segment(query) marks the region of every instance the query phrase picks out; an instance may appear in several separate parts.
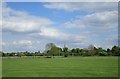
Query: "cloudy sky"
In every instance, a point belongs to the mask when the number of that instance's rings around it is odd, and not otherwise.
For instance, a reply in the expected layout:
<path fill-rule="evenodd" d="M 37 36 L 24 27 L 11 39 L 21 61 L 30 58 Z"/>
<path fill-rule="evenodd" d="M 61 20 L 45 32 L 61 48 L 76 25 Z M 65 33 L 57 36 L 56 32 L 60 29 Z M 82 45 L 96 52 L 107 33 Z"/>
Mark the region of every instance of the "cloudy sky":
<path fill-rule="evenodd" d="M 3 13 L 2 17 L 4 17 L 0 21 L 0 25 L 2 28 L 2 32 L 1 30 L 2 35 L 2 39 L 0 43 L 2 46 L 2 50 L 6 52 L 23 51 L 28 51 L 32 52 L 37 51 L 44 51 L 45 49 L 45 45 L 48 43 L 55 43 L 57 46 L 62 47 L 64 46 L 64 42 L 66 42 L 68 47 L 70 48 L 74 48 L 78 47 L 81 48 L 85 48 L 89 46 L 91 44 L 95 45 L 97 47 L 110 48 L 114 45 L 117 45 L 118 33 L 118 18 L 117 20 L 118 14 L 118 3 L 116 2 L 65 2 L 58 2 L 60 3 L 54 2 L 49 3 L 47 2 L 6 2 L 8 3 L 3 3 L 2 8 L 2 13 Z"/>

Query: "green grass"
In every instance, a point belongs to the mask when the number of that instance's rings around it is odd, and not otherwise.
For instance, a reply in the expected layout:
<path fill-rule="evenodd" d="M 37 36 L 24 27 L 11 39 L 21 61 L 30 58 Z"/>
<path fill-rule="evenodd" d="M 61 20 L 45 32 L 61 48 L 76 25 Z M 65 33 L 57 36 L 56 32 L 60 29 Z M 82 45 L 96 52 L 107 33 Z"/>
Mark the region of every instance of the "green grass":
<path fill-rule="evenodd" d="M 2 74 L 3 72 L 3 77 L 117 77 L 118 75 L 118 57 L 70 57 L 66 58 L 4 58 L 3 61 L 3 69 Z"/>
<path fill-rule="evenodd" d="M 2 58 L 0 58 L 0 78 L 2 78 Z"/>

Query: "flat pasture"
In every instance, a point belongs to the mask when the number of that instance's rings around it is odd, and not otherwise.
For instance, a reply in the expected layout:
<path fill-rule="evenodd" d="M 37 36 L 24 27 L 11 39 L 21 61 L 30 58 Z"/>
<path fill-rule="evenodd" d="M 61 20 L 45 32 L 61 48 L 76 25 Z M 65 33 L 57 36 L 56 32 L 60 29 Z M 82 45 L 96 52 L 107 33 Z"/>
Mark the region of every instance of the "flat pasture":
<path fill-rule="evenodd" d="M 109 57 L 105 56 L 106 57 L 74 57 L 58 58 L 60 57 L 52 58 L 21 58 L 3 58 L 2 61 L 2 73 L 3 77 L 117 77 L 118 75 L 118 57 L 112 57 L 114 56 Z"/>

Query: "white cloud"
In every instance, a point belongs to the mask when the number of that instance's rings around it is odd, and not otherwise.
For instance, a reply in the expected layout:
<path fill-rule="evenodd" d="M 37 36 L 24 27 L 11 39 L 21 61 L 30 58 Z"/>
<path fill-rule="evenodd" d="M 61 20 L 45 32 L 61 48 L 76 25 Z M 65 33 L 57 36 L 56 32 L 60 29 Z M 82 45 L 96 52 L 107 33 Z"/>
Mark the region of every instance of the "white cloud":
<path fill-rule="evenodd" d="M 0 41 L 0 51 L 2 51 L 2 47 L 6 45 L 6 43 L 2 41 Z"/>
<path fill-rule="evenodd" d="M 7 32 L 5 31 L 10 32 L 22 32 L 20 33 L 25 32 L 25 33 L 29 32 L 27 33 L 32 32 L 36 32 L 40 31 L 41 27 L 49 26 L 50 25 L 54 23 L 49 19 L 47 18 L 33 16 L 28 14 L 27 12 L 19 11 L 14 10 L 8 7 L 3 7 L 3 15 L 2 24 L 0 24 L 4 33 L 4 31 Z"/>
<path fill-rule="evenodd" d="M 42 28 L 40 33 L 38 34 L 32 34 L 32 37 L 36 37 L 35 36 L 40 38 L 37 39 L 42 39 L 47 40 L 46 43 L 49 42 L 57 42 L 58 41 L 62 43 L 66 41 L 67 42 L 72 43 L 76 43 L 83 44 L 83 43 L 87 44 L 88 39 L 89 40 L 85 34 L 75 34 L 64 32 L 62 32 L 59 28 L 59 30 L 56 28 L 50 28 L 46 27 L 48 28 L 44 27 L 45 28 Z"/>
<path fill-rule="evenodd" d="M 53 39 L 57 40 L 66 41 L 74 43 L 81 43 L 85 41 L 87 39 L 85 35 L 84 37 L 84 33 L 83 35 L 81 34 L 75 34 L 64 32 L 63 32 L 60 30 L 53 28 L 43 28 L 41 31 L 40 35 L 43 36 L 45 36 L 49 38 L 50 40 L 50 38 Z"/>
<path fill-rule="evenodd" d="M 30 40 L 24 39 L 20 39 L 22 40 L 10 40 L 8 41 L 4 40 L 5 45 L 2 46 L 2 50 L 5 52 L 11 52 L 24 51 L 32 50 L 33 46 L 33 42 Z"/>
<path fill-rule="evenodd" d="M 116 45 L 117 42 L 115 40 L 117 40 L 117 35 L 116 33 L 113 40 L 113 37 L 112 36 L 108 37 L 107 37 L 109 33 L 108 31 L 110 31 L 114 33 L 114 28 L 117 32 L 118 27 L 117 29 L 118 25 L 118 12 L 116 11 L 107 11 L 103 12 L 98 12 L 86 15 L 81 17 L 81 16 L 76 18 L 71 21 L 69 21 L 63 24 L 62 26 L 68 28 L 73 28 L 70 30 L 76 30 L 75 28 L 79 29 L 80 30 L 80 34 L 77 34 L 74 36 L 71 37 L 75 39 L 72 39 L 71 44 L 72 42 L 74 46 L 78 46 L 78 47 L 82 45 L 83 46 L 87 46 L 91 44 L 93 44 L 97 46 L 97 47 L 110 48 L 114 45 Z M 100 40 L 104 40 L 104 42 L 103 42 Z M 106 39 L 108 40 L 105 40 Z"/>
<path fill-rule="evenodd" d="M 81 18 L 78 17 L 75 19 L 71 21 L 69 21 L 63 24 L 64 27 L 71 28 L 78 28 L 83 29 L 87 28 L 85 29 L 90 28 L 94 28 L 92 29 L 97 28 L 100 30 L 101 28 L 102 30 L 105 29 L 111 29 L 115 28 L 115 30 L 118 25 L 118 21 L 117 16 L 118 18 L 118 12 L 116 11 L 105 11 L 107 12 L 102 12 L 89 14 L 82 17 L 83 18 L 79 17 Z"/>
<path fill-rule="evenodd" d="M 118 19 L 117 20 L 118 16 L 118 12 L 116 11 L 111 11 L 107 12 L 104 12 L 96 13 L 89 15 L 85 16 L 84 19 L 84 24 L 85 22 L 87 26 L 99 27 L 102 28 L 100 27 L 107 28 L 112 28 L 116 27 L 118 22 L 117 23 Z"/>
<path fill-rule="evenodd" d="M 12 32 L 16 34 L 17 35 L 15 32 L 20 33 L 30 33 L 26 35 L 25 39 L 19 36 L 19 35 L 15 37 L 16 36 L 10 36 L 14 39 L 10 39 L 10 42 L 8 41 L 7 43 L 3 44 L 4 46 L 3 50 L 11 51 L 28 50 L 32 50 L 36 51 L 40 50 L 44 51 L 44 47 L 46 43 L 52 42 L 56 44 L 57 43 L 58 47 L 61 43 L 66 41 L 69 45 L 70 44 L 68 47 L 81 46 L 88 46 L 89 44 L 93 44 L 97 46 L 101 46 L 105 47 L 107 46 L 109 47 L 110 45 L 106 43 L 104 42 L 102 42 L 106 44 L 97 44 L 97 42 L 92 42 L 94 41 L 93 36 L 95 39 L 98 34 L 97 35 L 97 31 L 101 29 L 102 27 L 101 34 L 103 29 L 112 29 L 117 26 L 117 17 L 118 13 L 116 10 L 116 6 L 112 5 L 117 3 L 110 3 L 98 4 L 99 6 L 98 8 L 96 3 L 96 5 L 88 4 L 89 5 L 83 4 L 77 3 L 79 4 L 71 3 L 73 4 L 69 3 L 58 3 L 60 4 L 61 5 L 56 5 L 59 4 L 57 3 L 49 3 L 44 5 L 50 5 L 54 4 L 55 5 L 50 7 L 53 8 L 56 6 L 58 6 L 55 8 L 63 9 L 69 11 L 87 10 L 92 11 L 90 10 L 97 11 L 90 14 L 82 16 L 83 17 L 78 16 L 78 17 L 70 21 L 66 22 L 62 25 L 60 25 L 64 27 L 60 30 L 59 27 L 54 27 L 56 26 L 49 27 L 53 23 L 50 19 L 42 17 L 39 17 L 33 16 L 25 12 L 14 10 L 6 6 L 3 12 L 4 14 L 4 18 L 2 22 L 1 20 L 0 20 L 3 32 Z M 71 32 L 65 32 L 65 30 L 72 30 L 70 29 L 66 29 L 65 27 L 70 28 L 72 28 L 73 31 Z M 95 32 L 91 33 L 91 32 L 89 29 L 89 28 L 94 29 L 94 30 Z M 76 30 L 76 29 L 73 28 L 77 28 L 77 30 L 81 29 L 83 30 L 78 33 Z M 9 40 L 8 38 L 6 39 L 7 36 L 5 36 L 4 41 L 7 40 Z M 18 38 L 16 37 L 18 37 L 23 40 L 18 40 Z M 38 39 L 34 38 L 34 36 L 38 37 Z M 27 37 L 30 40 L 26 40 Z M 98 43 L 100 39 L 98 37 Z M 87 33 L 82 33 L 83 31 Z M 111 45 L 114 45 L 113 42 Z M 76 34 L 72 34 L 72 32 L 74 33 Z M 24 37 L 24 34 L 22 34 L 23 36 Z M 99 28 L 97 29 L 94 28 Z M 106 46 L 104 45 L 107 44 Z M 111 42 L 110 40 L 109 42 Z M 3 22 L 3 25 L 2 23 Z M 96 35 L 93 35 L 94 34 Z M 14 42 L 11 42 L 12 41 Z"/>
<path fill-rule="evenodd" d="M 40 35 L 43 36 L 49 37 L 53 39 L 59 39 L 57 40 L 62 39 L 66 39 L 68 36 L 68 34 L 60 31 L 60 30 L 53 28 L 42 28 L 41 31 Z"/>
<path fill-rule="evenodd" d="M 86 24 L 85 26 L 80 19 L 74 19 L 76 20 L 69 21 L 63 24 L 64 27 L 71 28 L 78 28 L 82 29 L 86 28 Z"/>
<path fill-rule="evenodd" d="M 74 35 L 70 36 L 73 38 L 68 40 L 71 40 L 72 43 L 80 43 L 78 44 L 83 43 L 85 42 L 86 39 L 87 41 L 87 37 L 83 35 L 79 34 L 78 35 Z"/>
<path fill-rule="evenodd" d="M 0 41 L 0 46 L 2 46 L 6 45 L 6 43 L 2 41 Z"/>
<path fill-rule="evenodd" d="M 2 24 L 3 28 L 2 26 L 3 32 L 5 30 L 19 32 L 35 32 L 36 30 L 36 32 L 40 31 L 41 27 L 46 26 L 50 24 L 51 24 L 50 20 L 48 20 L 43 18 L 42 20 L 42 18 L 37 20 L 37 18 L 29 17 L 10 17 L 9 19 L 5 19 L 4 17 Z M 31 19 L 32 18 L 34 19 Z"/>
<path fill-rule="evenodd" d="M 62 3 L 64 2 L 59 3 L 61 2 L 57 3 L 58 2 L 54 3 L 48 3 L 44 5 L 44 7 L 54 9 L 58 9 L 68 11 L 74 11 L 81 10 L 94 11 L 110 11 L 117 10 L 118 4 L 117 2 L 97 2 L 99 3 L 95 2 L 73 2 L 75 3 L 66 2 Z"/>
<path fill-rule="evenodd" d="M 28 40 L 21 40 L 17 41 L 13 41 L 13 44 L 16 45 L 28 46 L 32 46 L 32 41 Z"/>

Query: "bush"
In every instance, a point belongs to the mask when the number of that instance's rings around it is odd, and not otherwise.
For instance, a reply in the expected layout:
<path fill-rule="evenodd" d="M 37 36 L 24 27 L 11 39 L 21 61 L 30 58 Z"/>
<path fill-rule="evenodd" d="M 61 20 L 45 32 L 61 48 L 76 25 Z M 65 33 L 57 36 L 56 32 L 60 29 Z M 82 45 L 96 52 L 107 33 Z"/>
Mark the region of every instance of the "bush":
<path fill-rule="evenodd" d="M 48 57 L 44 57 L 47 58 L 53 58 L 50 56 L 46 56 Z"/>
<path fill-rule="evenodd" d="M 64 55 L 64 57 L 68 57 L 68 55 Z"/>

